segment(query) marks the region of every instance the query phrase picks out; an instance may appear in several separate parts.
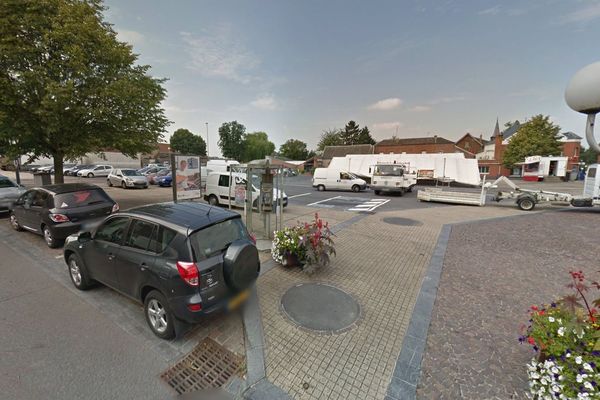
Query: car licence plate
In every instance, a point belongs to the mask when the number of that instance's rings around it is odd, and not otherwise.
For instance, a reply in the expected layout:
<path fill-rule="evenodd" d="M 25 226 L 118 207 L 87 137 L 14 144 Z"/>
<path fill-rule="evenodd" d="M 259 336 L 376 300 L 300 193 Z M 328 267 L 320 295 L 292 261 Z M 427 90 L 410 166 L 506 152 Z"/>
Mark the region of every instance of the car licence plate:
<path fill-rule="evenodd" d="M 250 292 L 249 290 L 244 290 L 231 299 L 228 304 L 228 308 L 230 311 L 236 309 L 242 304 L 249 298 Z"/>

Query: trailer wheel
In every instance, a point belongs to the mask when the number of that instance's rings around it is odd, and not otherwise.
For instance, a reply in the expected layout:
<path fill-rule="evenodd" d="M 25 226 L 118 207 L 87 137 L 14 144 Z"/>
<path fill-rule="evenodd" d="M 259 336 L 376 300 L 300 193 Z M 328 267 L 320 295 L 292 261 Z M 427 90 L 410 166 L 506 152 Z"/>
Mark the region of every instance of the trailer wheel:
<path fill-rule="evenodd" d="M 524 197 L 517 200 L 517 204 L 520 209 L 526 211 L 530 211 L 534 209 L 535 205 L 535 201 L 530 197 Z"/>

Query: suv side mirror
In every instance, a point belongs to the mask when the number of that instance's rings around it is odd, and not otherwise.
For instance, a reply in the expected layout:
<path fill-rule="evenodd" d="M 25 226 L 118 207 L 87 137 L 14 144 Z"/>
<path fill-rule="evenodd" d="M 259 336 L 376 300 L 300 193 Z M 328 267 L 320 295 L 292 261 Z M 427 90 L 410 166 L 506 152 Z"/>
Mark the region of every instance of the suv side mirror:
<path fill-rule="evenodd" d="M 92 236 L 91 232 L 87 231 L 84 231 L 79 234 L 78 239 L 79 241 L 83 242 L 92 240 Z"/>

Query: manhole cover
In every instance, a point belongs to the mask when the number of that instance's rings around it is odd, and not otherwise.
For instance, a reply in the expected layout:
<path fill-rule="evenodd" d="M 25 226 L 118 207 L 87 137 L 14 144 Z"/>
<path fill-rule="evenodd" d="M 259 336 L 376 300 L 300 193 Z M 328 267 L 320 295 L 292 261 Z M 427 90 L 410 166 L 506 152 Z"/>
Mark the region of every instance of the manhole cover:
<path fill-rule="evenodd" d="M 394 225 L 409 226 L 417 226 L 422 225 L 422 222 L 415 220 L 407 218 L 395 217 L 385 217 L 384 219 L 383 217 L 383 222 Z"/>
<path fill-rule="evenodd" d="M 291 321 L 299 327 L 322 334 L 335 334 L 351 329 L 360 318 L 361 310 L 357 301 L 349 294 L 331 285 L 319 283 L 308 283 L 295 286 L 287 290 L 282 297 L 281 302 L 282 311 Z"/>
<path fill-rule="evenodd" d="M 187 393 L 203 389 L 222 387 L 231 377 L 240 371 L 243 359 L 221 346 L 210 338 L 206 338 L 190 353 L 180 361 L 160 376 L 164 380 L 179 394 Z"/>

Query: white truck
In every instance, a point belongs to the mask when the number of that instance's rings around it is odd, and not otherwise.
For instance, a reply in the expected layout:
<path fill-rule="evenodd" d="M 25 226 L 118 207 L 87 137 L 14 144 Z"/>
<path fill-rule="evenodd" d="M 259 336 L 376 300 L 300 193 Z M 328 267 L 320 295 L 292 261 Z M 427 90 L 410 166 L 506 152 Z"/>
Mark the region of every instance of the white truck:
<path fill-rule="evenodd" d="M 417 184 L 417 173 L 414 169 L 412 172 L 408 163 L 377 163 L 370 168 L 371 176 L 371 183 L 370 187 L 377 196 L 382 192 L 390 192 L 402 195 L 406 192 L 411 192 L 413 187 Z"/>

